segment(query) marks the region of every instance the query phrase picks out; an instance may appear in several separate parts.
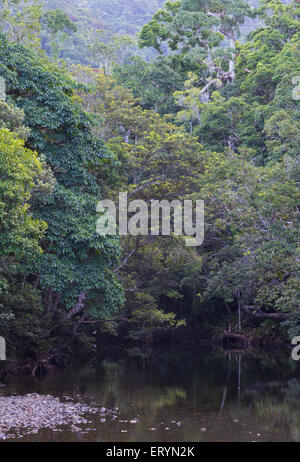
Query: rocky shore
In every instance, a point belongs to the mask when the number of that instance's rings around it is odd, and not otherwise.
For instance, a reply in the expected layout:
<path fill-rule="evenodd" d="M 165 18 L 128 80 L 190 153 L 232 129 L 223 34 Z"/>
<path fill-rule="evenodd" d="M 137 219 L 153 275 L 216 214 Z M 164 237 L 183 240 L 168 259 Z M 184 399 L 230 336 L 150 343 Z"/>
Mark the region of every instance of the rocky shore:
<path fill-rule="evenodd" d="M 26 434 L 37 434 L 39 430 L 47 428 L 53 431 L 60 431 L 60 427 L 64 427 L 68 426 L 70 431 L 76 432 L 82 430 L 77 425 L 91 423 L 88 418 L 96 414 L 102 417 L 110 415 L 113 417 L 117 415 L 117 410 L 108 410 L 104 408 L 99 409 L 98 407 L 81 403 L 74 402 L 72 398 L 66 397 L 62 399 L 57 398 L 50 395 L 29 394 L 22 396 L 0 396 L 0 440 L 20 438 Z"/>

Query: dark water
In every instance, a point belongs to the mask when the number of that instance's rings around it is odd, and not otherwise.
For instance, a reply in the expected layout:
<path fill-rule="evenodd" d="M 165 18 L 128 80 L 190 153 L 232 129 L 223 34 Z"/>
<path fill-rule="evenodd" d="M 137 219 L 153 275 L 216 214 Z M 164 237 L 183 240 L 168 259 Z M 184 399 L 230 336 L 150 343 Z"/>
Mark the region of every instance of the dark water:
<path fill-rule="evenodd" d="M 62 428 L 60 432 L 42 430 L 36 435 L 26 435 L 18 441 L 43 441 L 152 442 L 245 441 L 300 441 L 300 371 L 298 363 L 291 360 L 289 355 L 277 352 L 266 354 L 251 353 L 247 354 L 219 352 L 200 348 L 192 351 L 175 350 L 167 352 L 154 352 L 143 358 L 131 354 L 116 355 L 100 364 L 79 369 L 71 372 L 41 380 L 19 379 L 10 383 L 4 394 L 22 394 L 36 392 L 60 397 L 66 394 L 80 401 L 110 408 L 117 407 L 121 410 L 117 420 L 100 423 L 99 417 L 92 417 L 86 426 L 82 425 L 83 433 L 72 433 L 68 427 Z M 134 418 L 140 419 L 137 425 L 118 421 L 129 420 Z M 85 433 L 85 426 L 91 429 Z M 180 421 L 181 426 L 176 425 Z"/>

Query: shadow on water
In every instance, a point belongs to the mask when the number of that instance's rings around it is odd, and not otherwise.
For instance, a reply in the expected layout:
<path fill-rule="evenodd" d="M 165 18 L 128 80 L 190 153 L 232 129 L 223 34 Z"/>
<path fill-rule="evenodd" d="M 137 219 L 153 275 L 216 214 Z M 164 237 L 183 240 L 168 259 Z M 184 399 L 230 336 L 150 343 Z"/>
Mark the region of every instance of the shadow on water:
<path fill-rule="evenodd" d="M 286 354 L 274 353 L 265 354 L 252 352 L 245 354 L 238 352 L 227 353 L 206 348 L 200 348 L 195 350 L 183 351 L 179 349 L 164 351 L 140 352 L 136 350 L 121 353 L 115 352 L 95 367 L 87 366 L 81 369 L 41 380 L 17 379 L 11 382 L 5 390 L 6 394 L 22 394 L 36 392 L 60 397 L 67 395 L 88 403 L 94 402 L 100 407 L 119 408 L 118 419 L 101 422 L 99 417 L 91 417 L 88 425 L 89 429 L 82 427 L 83 432 L 74 434 L 67 427 L 58 433 L 43 429 L 36 435 L 25 435 L 21 441 L 104 441 L 108 442 L 135 441 L 183 442 L 210 441 L 300 441 L 300 367 Z M 131 424 L 131 419 L 137 419 L 139 423 Z"/>

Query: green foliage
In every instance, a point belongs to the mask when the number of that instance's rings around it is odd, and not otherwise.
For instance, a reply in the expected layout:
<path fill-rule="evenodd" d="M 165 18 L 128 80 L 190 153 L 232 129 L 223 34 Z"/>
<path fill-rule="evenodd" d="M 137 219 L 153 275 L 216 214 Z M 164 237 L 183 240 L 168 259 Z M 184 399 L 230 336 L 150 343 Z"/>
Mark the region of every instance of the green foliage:
<path fill-rule="evenodd" d="M 0 245 L 0 325 L 7 330 L 15 316 L 15 307 L 12 301 L 13 288 L 19 275 L 26 272 L 32 260 L 37 258 L 42 252 L 40 241 L 44 235 L 47 227 L 46 223 L 33 217 L 29 204 L 33 191 L 38 185 L 38 181 L 42 181 L 43 173 L 43 166 L 36 153 L 24 147 L 24 141 L 18 138 L 7 129 L 1 128 L 0 133 L 0 227 L 1 232 Z"/>
<path fill-rule="evenodd" d="M 152 109 L 161 114 L 168 114 L 171 119 L 175 118 L 175 114 L 180 108 L 176 103 L 173 95 L 175 91 L 179 91 L 183 88 L 185 80 L 188 78 L 189 71 L 194 71 L 198 76 L 206 66 L 194 60 L 191 56 L 175 54 L 164 57 L 159 57 L 155 60 L 151 62 L 147 62 L 136 56 L 130 60 L 122 67 L 117 66 L 114 70 L 114 75 L 120 84 L 131 90 L 136 98 L 140 99 L 142 106 L 146 109 Z"/>
<path fill-rule="evenodd" d="M 267 25 L 253 32 L 245 44 L 236 44 L 236 65 L 225 66 L 230 58 L 223 43 L 221 53 L 214 47 L 222 42 L 212 43 L 208 40 L 214 40 L 209 21 L 217 20 L 215 29 L 228 38 L 238 36 L 244 14 L 251 13 L 240 4 L 225 2 L 210 9 L 201 2 L 187 1 L 177 6 L 172 13 L 167 9 L 160 11 L 142 31 L 140 38 L 140 46 L 152 46 L 162 53 L 167 42 L 170 48 L 178 49 L 178 62 L 193 53 L 205 62 L 206 67 L 185 73 L 185 84 L 174 93 L 175 105 L 170 111 L 177 122 L 198 139 L 208 151 L 205 155 L 198 149 L 201 159 L 199 164 L 206 170 L 195 175 L 199 179 L 198 192 L 191 197 L 206 199 L 206 219 L 207 227 L 205 245 L 199 252 L 203 260 L 204 277 L 198 279 L 198 310 L 203 310 L 203 303 L 213 303 L 216 299 L 221 307 L 226 305 L 233 314 L 238 306 L 246 313 L 246 321 L 267 319 L 284 320 L 283 325 L 291 334 L 299 331 L 299 266 L 297 262 L 299 234 L 299 213 L 297 207 L 299 200 L 299 115 L 294 82 L 300 71 L 299 62 L 298 3 L 266 2 L 258 12 Z M 144 91 L 139 88 L 139 80 L 144 79 L 146 66 L 136 62 L 130 67 L 117 71 L 117 79 L 133 90 L 145 102 Z M 234 69 L 235 80 L 229 86 L 225 72 Z M 226 25 L 230 17 L 230 8 L 236 8 L 231 23 Z M 202 24 L 200 37 L 195 32 L 198 24 Z M 134 68 L 137 79 L 133 78 L 131 72 Z M 163 63 L 172 58 L 160 58 Z M 208 25 L 205 33 L 205 20 Z M 152 69 L 158 61 L 151 64 Z M 218 17 L 223 11 L 223 18 Z"/>
<path fill-rule="evenodd" d="M 43 21 L 45 25 L 51 34 L 54 35 L 61 31 L 67 30 L 71 31 L 76 32 L 77 28 L 75 24 L 70 20 L 66 13 L 58 9 L 53 10 L 49 10 L 44 14 Z"/>
<path fill-rule="evenodd" d="M 53 170 L 56 181 L 54 193 L 41 203 L 35 204 L 33 208 L 36 217 L 48 222 L 48 231 L 43 242 L 44 253 L 33 265 L 32 271 L 38 275 L 39 283 L 42 288 L 56 293 L 65 309 L 73 306 L 81 293 L 90 294 L 91 308 L 94 314 L 102 313 L 94 299 L 101 297 L 102 312 L 108 313 L 114 311 L 121 300 L 120 289 L 109 269 L 118 263 L 119 246 L 116 239 L 101 239 L 96 233 L 96 204 L 100 197 L 100 191 L 95 178 L 88 170 L 94 165 L 105 163 L 109 156 L 102 143 L 92 133 L 92 120 L 74 100 L 75 83 L 50 63 L 44 62 L 19 45 L 11 45 L 2 38 L 0 51 L 2 67 L 2 75 L 6 78 L 8 92 L 17 105 L 24 110 L 26 116 L 25 120 L 31 131 L 28 143 L 31 147 L 45 154 L 48 164 Z"/>
<path fill-rule="evenodd" d="M 41 45 L 40 40 L 42 10 L 42 6 L 39 0 L 1 0 L 0 5 L 0 32 L 7 34 L 9 39 L 17 43 L 30 47 L 30 49 L 40 50 Z"/>
<path fill-rule="evenodd" d="M 37 357 L 48 352 L 64 356 L 76 338 L 81 345 L 90 345 L 95 322 L 113 319 L 102 331 L 118 333 L 127 341 L 151 343 L 177 329 L 178 335 L 212 335 L 228 325 L 252 329 L 258 335 L 276 332 L 286 336 L 299 334 L 299 142 L 300 138 L 298 80 L 300 73 L 299 36 L 299 2 L 226 0 L 220 1 L 187 0 L 165 3 L 154 0 L 147 3 L 136 0 L 123 13 L 121 0 L 82 3 L 74 0 L 71 11 L 65 2 L 57 0 L 44 1 L 45 12 L 36 2 L 6 1 L 0 19 L 3 34 L 0 39 L 0 76 L 5 79 L 7 95 L 0 100 L 0 275 L 1 327 L 8 331 L 11 345 L 23 344 L 25 357 Z M 130 200 L 205 199 L 206 235 L 204 245 L 198 248 L 185 247 L 184 238 L 171 236 L 128 236 L 120 241 L 117 237 L 99 237 L 96 232 L 96 203 L 102 198 L 117 199 L 120 191 L 128 191 Z M 132 35 L 147 21 L 138 37 L 140 48 L 152 47 L 159 57 L 144 60 L 138 53 L 136 40 Z M 112 27 L 112 17 L 119 10 L 117 30 Z M 258 26 L 246 40 L 244 31 L 254 25 Z M 21 41 L 38 50 L 38 55 L 22 46 Z M 114 314 L 127 321 L 118 328 Z M 44 49 L 52 56 L 52 60 L 40 51 L 40 38 Z M 69 68 L 59 60 L 63 57 L 73 65 Z M 245 18 L 260 18 L 245 26 Z M 153 52 L 148 50 L 144 56 L 153 58 Z"/>
<path fill-rule="evenodd" d="M 26 127 L 23 124 L 25 114 L 23 110 L 11 105 L 4 101 L 0 101 L 0 128 L 6 128 L 17 135 L 22 139 L 26 140 L 30 134 L 30 130 Z"/>
<path fill-rule="evenodd" d="M 207 70 L 207 75 L 218 77 L 225 81 L 234 81 L 234 60 L 235 42 L 240 35 L 240 26 L 244 21 L 246 16 L 253 16 L 253 9 L 243 0 L 222 2 L 194 0 L 184 0 L 176 3 L 167 2 L 164 10 L 159 11 L 149 23 L 142 30 L 140 36 L 140 47 L 151 46 L 161 53 L 164 51 L 164 44 L 168 45 L 169 49 L 174 51 L 178 50 L 182 54 L 193 54 L 195 58 L 205 62 Z"/>
<path fill-rule="evenodd" d="M 286 157 L 283 164 L 278 163 L 264 167 L 257 167 L 242 154 L 228 153 L 221 155 L 208 156 L 205 166 L 207 170 L 200 180 L 200 196 L 206 200 L 207 225 L 205 250 L 207 270 L 210 274 L 205 291 L 207 297 L 220 297 L 231 304 L 238 300 L 247 311 L 257 313 L 280 312 L 297 313 L 299 300 L 297 294 L 299 287 L 297 280 L 298 266 L 297 259 L 299 236 L 299 215 L 297 207 L 299 200 L 299 190 L 297 182 L 297 174 L 299 166 L 292 158 Z M 212 245 L 214 241 L 219 243 L 218 250 Z M 227 217 L 230 212 L 230 221 Z"/>
<path fill-rule="evenodd" d="M 99 134 L 107 143 L 110 149 L 119 159 L 119 169 L 115 171 L 115 180 L 112 188 L 107 189 L 107 196 L 118 198 L 118 192 L 122 190 L 128 191 L 130 198 L 148 201 L 153 198 L 164 199 L 182 198 L 194 190 L 196 178 L 201 170 L 201 147 L 194 139 L 154 112 L 142 109 L 131 93 L 120 87 L 113 78 L 102 73 L 96 77 L 90 94 L 81 94 L 86 106 L 96 114 L 101 114 L 99 121 Z M 124 286 L 138 289 L 128 290 L 126 298 L 125 311 L 135 326 L 135 333 L 130 334 L 130 338 L 143 336 L 144 328 L 141 333 L 137 326 L 141 326 L 144 316 L 150 336 L 161 329 L 161 323 L 165 330 L 175 323 L 176 314 L 166 312 L 172 301 L 182 301 L 184 290 L 193 285 L 201 267 L 201 261 L 190 248 L 186 248 L 183 239 L 164 238 L 144 239 L 140 236 L 130 237 L 123 239 L 123 254 L 125 261 L 128 254 L 132 255 L 126 265 L 122 264 L 119 268 L 118 274 Z M 96 169 L 98 181 L 104 185 L 108 171 Z M 161 306 L 161 296 L 166 299 L 166 306 Z M 144 314 L 138 315 L 137 310 L 140 305 Z M 75 74 L 82 76 L 82 68 L 79 68 Z M 138 270 L 143 267 L 143 274 Z M 178 327 L 183 325 L 179 322 Z"/>
<path fill-rule="evenodd" d="M 176 120 L 199 138 L 206 148 L 222 152 L 228 148 L 236 151 L 241 148 L 252 149 L 257 162 L 262 163 L 272 160 L 281 160 L 285 154 L 297 157 L 299 140 L 299 113 L 297 109 L 299 103 L 293 96 L 295 87 L 294 80 L 300 72 L 299 35 L 294 26 L 295 8 L 290 5 L 280 5 L 286 16 L 286 26 L 284 30 L 268 27 L 258 29 L 250 35 L 248 42 L 237 47 L 238 55 L 236 62 L 236 79 L 234 85 L 223 86 L 219 79 L 209 78 L 205 86 L 195 72 L 190 74 L 183 91 L 175 92 L 174 97 L 177 103 L 183 109 L 177 113 Z M 204 97 L 208 90 L 211 99 Z"/>
<path fill-rule="evenodd" d="M 66 29 L 64 33 L 58 32 L 54 39 L 45 26 L 42 32 L 42 39 L 43 47 L 47 52 L 65 60 L 69 63 L 98 66 L 101 54 L 97 53 L 95 60 L 95 46 L 99 39 L 99 31 L 102 31 L 103 36 L 100 41 L 102 45 L 102 51 L 105 51 L 104 60 L 113 52 L 114 57 L 120 58 L 129 52 L 132 56 L 138 51 L 136 46 L 128 43 L 128 37 L 135 42 L 136 33 L 164 2 L 164 0 L 149 0 L 145 2 L 141 0 L 132 0 L 128 2 L 124 0 L 89 0 L 82 5 L 82 0 L 73 0 L 69 2 L 62 0 L 43 0 L 43 5 L 47 16 L 58 10 L 64 13 L 67 17 L 76 27 L 76 31 Z M 153 56 L 153 53 L 144 53 L 142 55 Z M 100 68 L 104 67 L 105 63 L 100 62 Z"/>
<path fill-rule="evenodd" d="M 0 162 L 1 174 L 1 257 L 10 256 L 14 256 L 17 260 L 28 259 L 41 250 L 38 243 L 45 229 L 45 224 L 41 221 L 34 219 L 29 212 L 29 201 L 37 180 L 42 174 L 42 165 L 38 158 L 36 153 L 24 147 L 24 141 L 19 139 L 12 133 L 5 129 L 0 129 L 0 152 L 1 158 Z"/>
<path fill-rule="evenodd" d="M 44 27 L 50 35 L 49 45 L 53 56 L 59 57 L 60 54 L 64 47 L 64 43 L 68 37 L 67 33 L 73 33 L 77 31 L 77 27 L 69 18 L 67 14 L 63 11 L 59 9 L 45 11 L 47 12 L 42 16 L 42 23 Z"/>
<path fill-rule="evenodd" d="M 137 46 L 134 38 L 127 35 L 117 36 L 113 36 L 110 41 L 105 41 L 105 35 L 102 30 L 98 30 L 96 34 L 94 42 L 88 47 L 91 53 L 91 61 L 94 66 L 95 64 L 97 68 L 102 69 L 108 74 L 112 72 L 113 67 L 117 64 L 119 65 L 123 65 L 128 57 L 133 53 Z"/>

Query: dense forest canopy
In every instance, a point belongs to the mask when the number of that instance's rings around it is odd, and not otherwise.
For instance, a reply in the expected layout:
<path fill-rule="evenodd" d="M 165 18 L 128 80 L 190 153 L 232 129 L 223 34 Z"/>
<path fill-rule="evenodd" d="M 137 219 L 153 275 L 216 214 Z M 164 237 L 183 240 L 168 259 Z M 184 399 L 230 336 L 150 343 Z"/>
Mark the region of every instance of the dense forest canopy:
<path fill-rule="evenodd" d="M 46 8 L 53 9 L 59 8 L 69 13 L 71 19 L 77 22 L 84 17 L 90 26 L 94 28 L 105 28 L 108 33 L 129 34 L 134 35 L 146 22 L 150 20 L 152 16 L 159 8 L 163 6 L 165 0 L 150 0 L 146 2 L 141 0 L 74 0 L 71 2 L 64 0 L 45 0 Z"/>
<path fill-rule="evenodd" d="M 96 344 L 121 344 L 126 348 L 147 347 L 174 338 L 193 341 L 222 339 L 224 335 L 233 334 L 247 343 L 263 345 L 280 339 L 285 342 L 300 332 L 299 199 L 300 166 L 299 161 L 300 6 L 298 1 L 192 0 L 175 1 L 105 0 L 44 0 L 1 1 L 0 26 L 0 229 L 0 333 L 5 333 L 12 356 L 33 371 L 65 365 L 76 349 L 81 357 L 90 355 Z M 98 236 L 96 205 L 101 198 L 116 200 L 121 191 L 127 191 L 132 200 L 205 200 L 205 241 L 201 247 L 188 247 L 181 236 Z"/>

